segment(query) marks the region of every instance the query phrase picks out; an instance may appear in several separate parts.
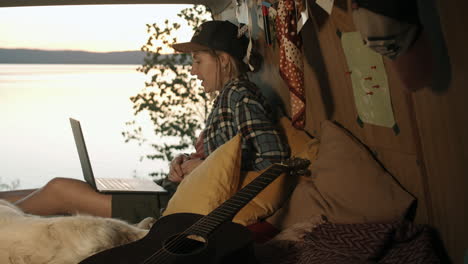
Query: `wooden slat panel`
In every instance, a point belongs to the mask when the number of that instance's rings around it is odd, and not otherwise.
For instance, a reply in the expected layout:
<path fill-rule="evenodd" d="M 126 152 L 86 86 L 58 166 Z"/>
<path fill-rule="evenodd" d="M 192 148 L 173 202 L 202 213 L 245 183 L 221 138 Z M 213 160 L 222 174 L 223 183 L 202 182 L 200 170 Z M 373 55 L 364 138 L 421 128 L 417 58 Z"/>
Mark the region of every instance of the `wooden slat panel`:
<path fill-rule="evenodd" d="M 462 263 L 464 255 L 468 249 L 468 164 L 468 116 L 466 108 L 466 101 L 468 97 L 468 91 L 467 87 L 468 53 L 466 49 L 468 38 L 465 33 L 467 2 L 436 1 L 440 7 L 441 22 L 452 66 L 452 81 L 448 91 L 442 94 L 433 93 L 429 88 L 414 93 L 414 101 L 421 138 L 425 164 L 427 168 L 429 187 L 433 204 L 434 218 L 434 224 L 440 231 L 450 255 L 455 263 Z"/>
<path fill-rule="evenodd" d="M 400 128 L 400 134 L 396 135 L 393 129 L 365 124 L 363 129 L 356 122 L 357 113 L 353 98 L 352 85 L 349 78 L 345 73 L 347 69 L 347 63 L 341 45 L 341 41 L 336 33 L 338 28 L 342 32 L 355 31 L 349 13 L 340 9 L 334 9 L 332 19 L 325 17 L 321 14 L 313 16 L 317 30 L 310 30 L 303 33 L 305 48 L 305 54 L 309 57 L 305 65 L 305 81 L 307 102 L 307 117 L 306 130 L 313 135 L 318 135 L 321 121 L 327 119 L 336 120 L 348 129 L 364 143 L 379 153 L 378 158 L 383 164 L 397 179 L 404 187 L 419 199 L 419 207 L 416 217 L 418 223 L 429 223 L 425 190 L 425 184 L 421 167 L 417 165 L 418 155 L 416 140 L 419 140 L 415 130 L 413 113 L 410 104 L 411 96 L 403 84 L 394 68 L 393 62 L 388 59 L 384 59 L 388 76 L 392 101 L 394 109 L 395 118 Z M 329 95 L 334 110 L 333 114 L 329 116 L 327 101 Z"/>
<path fill-rule="evenodd" d="M 426 90 L 415 93 L 414 98 L 422 142 L 425 165 L 427 169 L 429 189 L 433 206 L 434 216 L 434 225 L 440 230 L 450 252 L 458 264 L 462 258 L 462 254 L 468 247 L 468 207 L 468 198 L 467 193 L 468 179 L 467 154 L 468 144 L 466 140 L 468 133 L 466 126 L 468 122 L 465 111 L 458 111 L 453 104 L 463 105 L 462 99 L 457 100 L 457 96 L 468 98 L 468 93 L 457 93 L 453 91 L 443 96 L 438 96 Z M 454 76 L 453 86 L 466 84 L 468 79 L 462 80 Z"/>
<path fill-rule="evenodd" d="M 367 145 L 379 153 L 378 158 L 406 189 L 419 199 L 419 207 L 416 217 L 417 223 L 428 223 L 428 218 L 425 193 L 421 169 L 417 164 L 417 154 L 414 133 L 414 127 L 412 123 L 412 113 L 408 104 L 410 97 L 389 60 L 385 59 L 393 104 L 395 109 L 395 117 L 401 129 L 400 135 L 395 135 L 393 129 L 365 124 L 363 129 L 356 124 L 356 114 L 351 85 L 349 80 L 344 73 L 345 63 L 338 37 L 334 33 L 336 29 L 331 22 L 327 22 L 322 25 L 322 29 L 319 34 L 324 42 L 321 46 L 323 51 L 323 57 L 317 57 L 318 61 L 323 58 L 326 69 L 319 68 L 320 63 L 316 63 L 314 66 L 306 65 L 305 73 L 306 81 L 307 101 L 312 103 L 307 104 L 307 128 L 312 134 L 316 134 L 322 120 L 326 119 L 326 113 L 324 103 L 321 99 L 321 90 L 325 87 L 320 87 L 319 74 L 325 74 L 329 71 L 327 84 L 332 96 L 336 112 L 330 119 L 336 120 L 352 131 L 356 135 Z M 318 40 L 319 36 L 311 36 L 306 37 Z M 343 69 L 341 76 L 337 69 Z"/>
<path fill-rule="evenodd" d="M 339 37 L 336 33 L 338 29 L 343 32 L 354 31 L 350 12 L 334 8 L 332 18 L 322 18 L 323 14 L 316 15 L 316 27 L 320 27 L 314 35 L 302 35 L 306 38 L 311 38 L 309 42 L 318 41 L 319 56 L 315 59 L 324 61 L 322 70 L 320 63 L 306 64 L 306 79 L 307 101 L 312 103 L 307 106 L 309 117 L 313 116 L 312 120 L 308 118 L 306 129 L 313 134 L 319 129 L 320 121 L 327 118 L 325 101 L 320 101 L 324 82 L 330 91 L 334 110 L 333 114 L 329 119 L 336 120 L 347 128 L 365 144 L 379 153 L 378 158 L 399 182 L 409 191 L 418 198 L 419 207 L 415 218 L 418 223 L 430 223 L 430 214 L 428 210 L 427 183 L 424 177 L 423 165 L 418 157 L 420 153 L 418 146 L 419 137 L 417 133 L 417 127 L 414 123 L 414 114 L 412 110 L 411 94 L 405 87 L 396 70 L 394 64 L 391 60 L 384 58 L 395 119 L 400 129 L 400 133 L 396 135 L 393 129 L 366 124 L 361 129 L 356 122 L 357 115 L 350 78 L 344 73 L 347 69 L 347 64 Z M 325 78 L 319 74 L 325 74 L 328 82 L 318 81 Z"/>

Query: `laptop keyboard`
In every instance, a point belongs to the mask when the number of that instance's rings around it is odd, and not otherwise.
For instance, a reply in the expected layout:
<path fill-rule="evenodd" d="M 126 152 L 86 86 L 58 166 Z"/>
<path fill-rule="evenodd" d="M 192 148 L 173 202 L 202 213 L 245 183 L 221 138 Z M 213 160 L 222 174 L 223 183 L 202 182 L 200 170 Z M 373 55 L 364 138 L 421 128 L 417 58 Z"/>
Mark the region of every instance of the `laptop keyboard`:
<path fill-rule="evenodd" d="M 122 179 L 106 178 L 98 178 L 100 179 L 96 179 L 100 182 L 101 185 L 107 189 L 114 189 L 119 190 L 117 189 L 129 190 L 133 190 L 134 188 L 129 184 L 128 183 L 126 179 Z"/>

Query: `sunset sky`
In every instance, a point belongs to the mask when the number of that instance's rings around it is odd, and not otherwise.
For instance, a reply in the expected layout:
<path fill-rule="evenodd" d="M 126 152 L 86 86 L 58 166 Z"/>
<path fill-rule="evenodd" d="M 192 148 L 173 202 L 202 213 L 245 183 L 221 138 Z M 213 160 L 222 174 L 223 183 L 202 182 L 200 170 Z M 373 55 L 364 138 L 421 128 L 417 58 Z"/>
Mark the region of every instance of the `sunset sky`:
<path fill-rule="evenodd" d="M 188 5 L 96 5 L 92 6 L 61 6 L 0 8 L 0 48 L 25 48 L 55 50 L 78 50 L 104 52 L 113 51 L 139 50 L 149 37 L 145 24 L 161 23 L 166 19 L 173 21 L 183 21 L 176 15 L 181 10 L 190 6 Z M 179 32 L 178 37 L 180 41 L 189 40 L 192 34 L 189 30 Z"/>

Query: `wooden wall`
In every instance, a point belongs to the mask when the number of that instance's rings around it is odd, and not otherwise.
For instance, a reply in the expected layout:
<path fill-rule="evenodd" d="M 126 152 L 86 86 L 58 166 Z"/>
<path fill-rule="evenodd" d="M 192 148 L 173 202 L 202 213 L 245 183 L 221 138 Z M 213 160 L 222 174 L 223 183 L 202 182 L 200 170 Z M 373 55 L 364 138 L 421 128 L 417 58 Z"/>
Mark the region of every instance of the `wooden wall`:
<path fill-rule="evenodd" d="M 423 223 L 428 222 L 428 212 L 427 208 L 428 198 L 425 192 L 425 186 L 424 175 L 418 155 L 418 136 L 415 132 L 416 128 L 414 124 L 414 114 L 411 108 L 411 94 L 404 85 L 398 75 L 394 64 L 390 59 L 384 58 L 395 119 L 401 131 L 397 134 L 390 128 L 365 124 L 362 128 L 356 121 L 358 116 L 355 105 L 351 79 L 346 73 L 348 68 L 341 41 L 336 32 L 349 32 L 356 31 L 351 16 L 350 9 L 335 8 L 330 17 L 316 6 L 312 10 L 315 33 L 311 29 L 307 35 L 303 35 L 305 43 L 317 43 L 316 48 L 320 49 L 321 57 L 313 57 L 309 59 L 312 63 L 307 62 L 306 86 L 308 103 L 307 120 L 306 129 L 314 134 L 319 131 L 321 121 L 325 119 L 335 120 L 341 124 L 349 130 L 372 150 L 377 158 L 394 177 L 410 192 L 418 198 L 418 208 L 415 221 Z M 323 63 L 318 63 L 314 61 L 322 59 Z M 304 49 L 310 48 L 306 45 Z"/>
<path fill-rule="evenodd" d="M 416 223 L 430 224 L 438 230 L 454 263 L 462 263 L 464 255 L 468 248 L 468 112 L 466 108 L 468 97 L 468 66 L 467 37 L 463 29 L 466 25 L 466 10 L 468 3 L 449 1 L 435 0 L 439 8 L 441 23 L 452 65 L 452 81 L 447 91 L 440 93 L 435 93 L 428 87 L 413 92 L 403 80 L 402 71 L 397 70 L 400 64 L 384 57 L 395 118 L 401 132 L 396 134 L 392 129 L 366 124 L 362 128 L 356 121 L 357 115 L 350 78 L 346 74 L 347 64 L 337 31 L 345 32 L 356 31 L 351 14 L 350 1 L 334 1 L 342 8 L 334 8 L 331 17 L 315 5 L 311 5 L 312 23 L 306 24 L 303 32 L 304 46 L 305 80 L 307 103 L 307 113 L 306 130 L 313 135 L 319 135 L 321 121 L 328 119 L 337 121 L 349 130 L 371 149 L 387 170 L 411 193 L 419 200 L 415 218 Z M 264 44 L 262 32 L 259 36 L 260 49 L 265 57 L 266 66 L 257 76 L 261 86 L 284 104 L 289 115 L 289 92 L 278 73 L 278 51 L 275 45 L 269 47 Z M 232 7 L 224 14 L 231 14 L 227 17 L 220 16 L 216 19 L 232 18 Z M 412 66 L 419 65 L 414 60 Z M 424 61 L 419 63 L 424 68 Z M 425 41 L 422 46 L 429 45 Z"/>
<path fill-rule="evenodd" d="M 468 253 L 468 111 L 467 107 L 468 93 L 468 38 L 466 34 L 467 18 L 466 12 L 468 5 L 467 1 L 447 1 L 437 0 L 436 3 L 439 11 L 440 19 L 450 58 L 452 70 L 452 79 L 447 91 L 440 93 L 435 93 L 428 89 L 423 89 L 412 93 L 412 97 L 419 135 L 421 139 L 421 144 L 424 164 L 426 168 L 428 192 L 430 195 L 432 216 L 430 220 L 431 224 L 437 227 L 441 234 L 447 248 L 455 263 L 463 263 L 463 256 Z"/>
<path fill-rule="evenodd" d="M 306 25 L 303 33 L 304 45 L 305 81 L 307 102 L 306 129 L 311 135 L 316 136 L 320 135 L 320 122 L 327 119 L 337 121 L 349 130 L 371 149 L 377 158 L 394 177 L 411 193 L 418 198 L 418 209 L 416 215 L 416 221 L 420 223 L 428 223 L 429 219 L 427 205 L 426 185 L 422 163 L 418 155 L 420 151 L 414 118 L 414 111 L 412 110 L 411 93 L 405 88 L 394 67 L 394 63 L 388 59 L 384 59 L 389 82 L 395 118 L 401 131 L 397 135 L 393 129 L 366 124 L 362 128 L 356 121 L 358 115 L 355 106 L 351 80 L 346 73 L 348 69 L 346 60 L 337 31 L 346 32 L 356 31 L 350 14 L 351 10 L 334 8 L 331 18 L 319 8 L 312 8 L 312 23 Z M 289 95 L 288 90 L 278 74 L 278 51 L 274 48 L 262 46 L 267 68 L 260 73 L 263 87 L 270 87 L 275 90 L 289 110 Z"/>

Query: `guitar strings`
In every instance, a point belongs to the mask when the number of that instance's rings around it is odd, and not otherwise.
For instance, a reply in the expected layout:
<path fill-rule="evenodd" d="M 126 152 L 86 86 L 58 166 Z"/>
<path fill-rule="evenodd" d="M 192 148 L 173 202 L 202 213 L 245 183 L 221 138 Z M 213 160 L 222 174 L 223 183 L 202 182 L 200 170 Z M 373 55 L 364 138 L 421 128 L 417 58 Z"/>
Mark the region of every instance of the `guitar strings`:
<path fill-rule="evenodd" d="M 188 233 L 192 230 L 194 226 L 199 225 L 210 220 L 210 218 L 203 217 L 195 223 L 186 230 L 185 232 L 178 235 L 166 246 L 170 247 L 179 248 L 183 246 L 186 246 L 188 240 L 186 239 L 181 239 L 186 237 L 187 233 Z M 151 256 L 143 262 L 144 264 L 149 263 L 156 263 L 157 259 L 160 256 L 164 258 L 165 255 L 165 259 L 161 261 L 167 260 L 170 256 L 168 254 L 164 254 L 163 247 L 161 249 L 156 252 Z M 244 188 L 238 192 L 240 193 L 243 191 L 249 191 L 247 187 L 255 187 L 255 185 L 250 185 L 250 184 Z M 265 178 L 269 179 L 265 176 L 259 176 L 258 179 L 261 180 L 263 179 L 261 178 Z M 232 202 L 239 202 L 233 199 L 237 197 L 233 197 Z M 240 200 L 239 205 L 240 205 L 245 202 Z M 267 186 L 272 180 L 266 182 Z M 253 190 L 254 192 L 258 192 L 258 190 Z M 230 203 L 228 202 L 232 199 L 228 200 L 226 204 Z M 264 186 L 260 188 L 263 190 Z M 215 210 L 212 212 L 216 214 Z M 251 198 L 248 199 L 251 200 Z M 150 261 L 152 262 L 147 262 Z"/>
<path fill-rule="evenodd" d="M 178 234 L 174 239 L 174 240 L 168 243 L 167 247 L 179 248 L 188 244 L 187 239 L 181 239 L 186 237 L 187 233 L 188 233 L 192 230 L 194 226 L 199 225 L 210 220 L 210 218 L 203 217 L 191 226 L 183 233 Z M 166 260 L 171 256 L 164 253 L 163 247 L 160 249 L 144 261 L 143 264 L 152 263 L 156 263 L 158 257 L 163 257 L 162 261 Z M 259 181 L 263 178 L 267 178 L 266 186 L 272 182 L 268 177 L 263 175 L 258 177 Z M 247 187 L 256 187 L 253 185 L 248 185 L 239 191 L 240 194 L 243 191 L 249 191 Z M 226 204 L 232 200 L 233 203 L 238 202 L 234 198 L 232 199 L 228 200 Z M 246 202 L 240 201 L 239 205 Z M 258 190 L 252 190 L 255 192 L 258 194 Z M 263 189 L 265 186 L 264 186 L 260 189 Z M 217 213 L 214 210 L 213 213 Z M 280 171 L 283 172 L 283 170 Z M 248 199 L 251 200 L 251 198 Z"/>
<path fill-rule="evenodd" d="M 210 218 L 203 217 L 187 229 L 185 235 L 183 232 L 181 235 L 177 236 L 176 240 L 173 244 L 173 246 L 182 246 L 186 240 L 179 240 L 183 234 L 184 236 L 188 233 L 187 231 L 192 229 L 195 225 L 203 223 L 202 222 L 210 220 Z M 160 250 L 147 259 L 142 263 L 150 263 L 147 261 L 151 261 L 151 263 L 156 263 L 158 256 L 161 256 L 163 247 Z M 298 159 L 297 158 L 292 160 L 295 161 L 299 160 L 297 164 L 291 166 L 291 162 L 287 167 L 291 168 L 292 167 L 306 167 L 311 163 L 303 163 L 308 160 Z M 277 178 L 273 178 L 275 179 L 270 179 L 266 182 L 265 186 L 261 187 L 260 190 L 252 190 L 258 192 L 248 199 L 250 200 L 246 202 L 241 200 L 241 203 L 244 203 L 243 207 L 256 195 L 273 181 Z M 248 187 L 256 186 L 249 184 L 240 190 L 239 193 L 243 191 L 249 191 Z M 236 199 L 230 199 L 223 204 L 224 207 L 229 202 L 236 202 Z M 162 261 L 167 260 L 170 256 L 167 254 L 162 256 Z M 260 180 L 263 178 L 268 178 L 262 174 L 261 176 L 256 178 Z M 286 169 L 284 166 L 280 172 L 284 172 Z M 223 223 L 221 221 L 218 225 Z M 212 213 L 216 213 L 214 210 Z M 275 165 L 274 167 L 270 169 L 274 169 Z M 278 172 L 278 177 L 280 174 Z M 269 172 L 270 170 L 266 171 Z M 270 173 L 273 174 L 275 173 Z M 238 197 L 241 198 L 243 197 Z"/>
<path fill-rule="evenodd" d="M 187 239 L 185 239 L 189 233 L 193 231 L 197 231 L 196 225 L 203 225 L 212 220 L 210 217 L 203 217 L 193 224 L 183 232 L 176 235 L 166 246 L 162 245 L 160 249 L 144 260 L 141 264 L 145 264 L 156 263 L 160 260 L 158 263 L 164 263 L 164 261 L 168 260 L 171 256 L 165 252 L 164 248 L 168 248 L 175 249 L 181 248 L 187 245 L 190 241 Z M 217 209 L 230 206 L 229 203 L 233 202 L 236 210 L 240 205 L 244 204 L 244 206 L 257 194 L 267 186 L 274 180 L 266 177 L 277 174 L 274 172 L 283 172 L 285 168 L 283 167 L 275 171 L 273 165 L 272 170 L 274 171 L 270 173 L 265 173 L 268 175 L 261 175 L 255 179 L 257 182 L 252 182 L 240 190 L 237 194 L 250 191 L 254 192 L 253 197 L 249 197 L 247 202 L 243 201 L 238 201 L 235 199 L 243 197 L 237 197 L 235 196 L 228 200 L 219 207 L 212 212 L 214 217 L 218 213 Z M 261 190 L 248 190 L 252 187 L 257 187 Z M 258 182 L 264 186 L 255 186 L 254 184 Z M 215 222 L 216 226 L 222 224 L 222 222 L 219 223 Z M 261 182 L 262 179 L 266 179 L 266 182 Z"/>
<path fill-rule="evenodd" d="M 190 232 L 196 231 L 196 227 L 193 231 L 195 225 L 202 225 L 203 223 L 209 221 L 203 217 L 195 223 L 182 233 L 178 234 L 174 239 L 167 244 L 165 248 L 169 248 L 174 249 L 180 248 L 185 246 L 190 242 L 185 238 Z M 164 247 L 162 247 L 152 255 L 145 260 L 142 264 L 156 263 L 164 263 L 163 261 L 167 260 L 171 256 L 169 255 L 164 253 Z M 156 261 L 161 260 L 161 262 Z"/>
<path fill-rule="evenodd" d="M 166 248 L 170 248 L 175 249 L 180 248 L 187 245 L 188 244 L 188 240 L 184 239 L 188 233 L 192 232 L 193 231 L 198 231 L 194 227 L 197 225 L 203 225 L 204 223 L 209 221 L 211 219 L 204 217 L 201 218 L 201 219 L 196 222 L 186 230 L 182 233 L 178 234 L 174 239 L 166 245 Z M 161 248 L 143 262 L 141 263 L 144 264 L 157 263 L 156 261 L 160 260 L 162 261 L 158 263 L 164 263 L 163 261 L 167 260 L 171 256 L 169 255 L 164 253 L 164 247 L 161 247 Z M 158 257 L 162 257 L 162 259 L 158 259 Z M 243 203 L 239 202 L 239 205 Z M 232 202 L 237 202 L 233 200 Z"/>
<path fill-rule="evenodd" d="M 206 221 L 204 218 L 201 218 L 191 226 L 188 228 L 182 233 L 176 235 L 175 238 L 166 245 L 157 251 L 152 255 L 145 260 L 142 264 L 153 263 L 157 263 L 156 260 L 162 260 L 158 263 L 163 263 L 162 261 L 167 260 L 170 256 L 164 252 L 164 248 L 168 248 L 175 249 L 185 246 L 188 243 L 186 239 L 187 234 L 191 232 L 197 230 L 193 230 L 196 225 L 200 224 L 200 225 Z"/>

